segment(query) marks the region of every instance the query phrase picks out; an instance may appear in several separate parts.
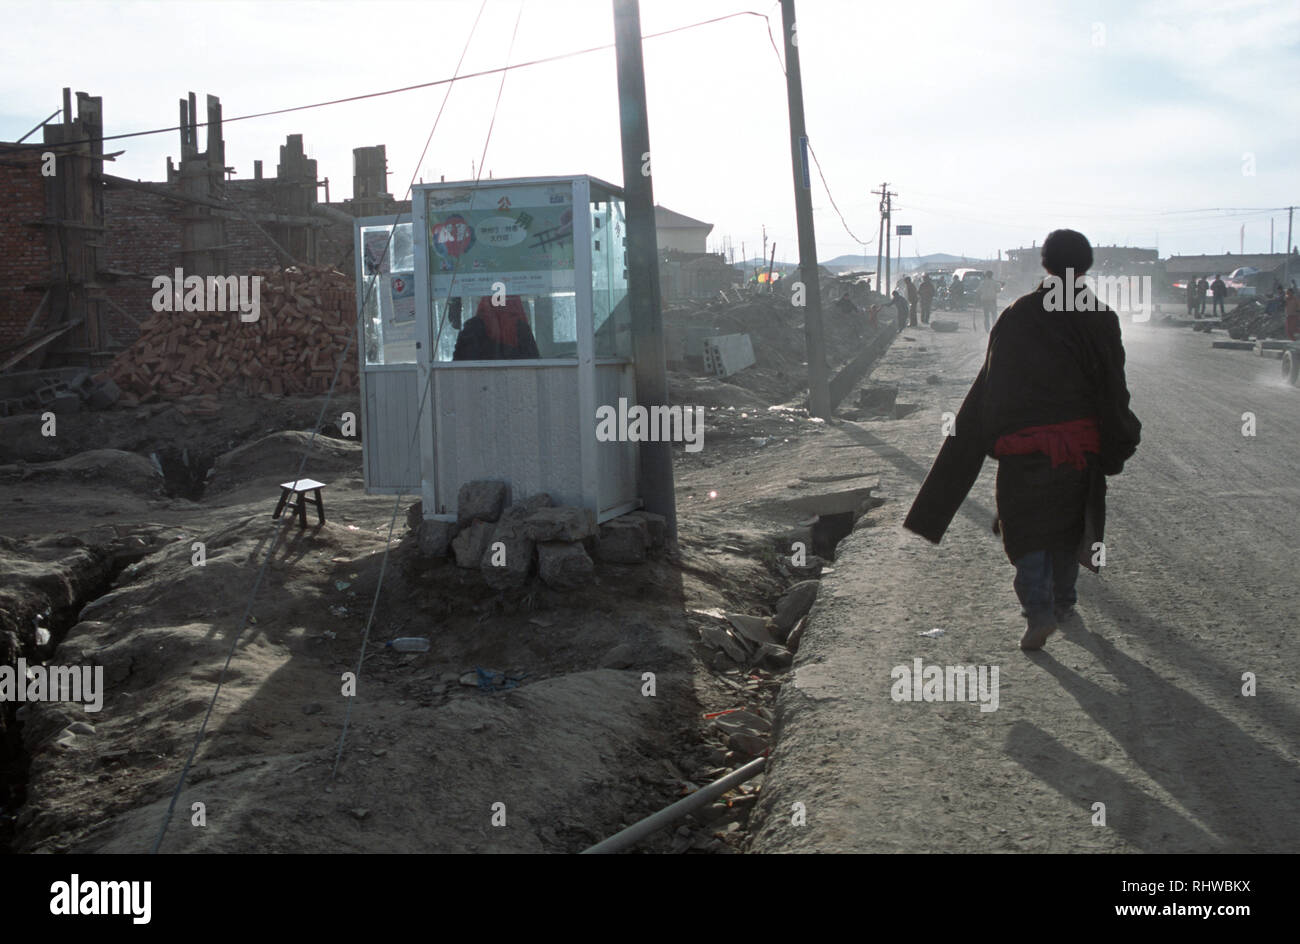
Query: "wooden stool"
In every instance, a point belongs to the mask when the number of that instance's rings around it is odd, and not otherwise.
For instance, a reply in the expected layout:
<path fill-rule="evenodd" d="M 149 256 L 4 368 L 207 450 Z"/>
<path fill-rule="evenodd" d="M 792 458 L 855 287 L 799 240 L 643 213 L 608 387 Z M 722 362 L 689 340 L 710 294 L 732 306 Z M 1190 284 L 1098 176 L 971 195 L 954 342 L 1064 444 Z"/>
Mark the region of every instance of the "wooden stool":
<path fill-rule="evenodd" d="M 302 479 L 295 482 L 281 483 L 282 493 L 272 518 L 279 518 L 286 505 L 291 509 L 296 511 L 300 526 L 306 529 L 306 505 L 311 504 L 317 508 L 319 524 L 325 524 L 325 517 L 321 495 L 321 490 L 326 485 L 312 479 Z M 308 497 L 307 492 L 313 492 L 315 497 Z M 290 502 L 290 495 L 295 499 Z"/>

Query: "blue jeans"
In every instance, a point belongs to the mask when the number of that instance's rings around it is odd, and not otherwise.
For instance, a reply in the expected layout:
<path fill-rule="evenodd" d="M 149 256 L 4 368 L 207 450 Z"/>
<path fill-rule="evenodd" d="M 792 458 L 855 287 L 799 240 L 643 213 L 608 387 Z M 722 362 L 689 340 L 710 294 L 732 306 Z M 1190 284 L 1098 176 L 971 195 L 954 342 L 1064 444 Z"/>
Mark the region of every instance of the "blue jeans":
<path fill-rule="evenodd" d="M 1075 551 L 1033 551 L 1015 561 L 1016 573 L 1014 587 L 1032 628 L 1055 625 L 1056 614 L 1075 605 L 1077 601 L 1076 584 L 1079 567 Z"/>

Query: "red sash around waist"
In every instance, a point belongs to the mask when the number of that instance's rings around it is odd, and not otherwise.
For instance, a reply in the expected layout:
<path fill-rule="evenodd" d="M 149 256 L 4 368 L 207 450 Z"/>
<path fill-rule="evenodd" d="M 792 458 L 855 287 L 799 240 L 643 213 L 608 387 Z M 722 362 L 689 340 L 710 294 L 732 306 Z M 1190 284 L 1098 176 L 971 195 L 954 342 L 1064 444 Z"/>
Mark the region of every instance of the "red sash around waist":
<path fill-rule="evenodd" d="M 996 441 L 993 452 L 995 457 L 1041 453 L 1049 455 L 1053 469 L 1068 462 L 1081 471 L 1087 467 L 1086 453 L 1100 454 L 1100 430 L 1096 420 L 1090 417 L 1057 424 L 1029 427 L 1002 436 Z"/>

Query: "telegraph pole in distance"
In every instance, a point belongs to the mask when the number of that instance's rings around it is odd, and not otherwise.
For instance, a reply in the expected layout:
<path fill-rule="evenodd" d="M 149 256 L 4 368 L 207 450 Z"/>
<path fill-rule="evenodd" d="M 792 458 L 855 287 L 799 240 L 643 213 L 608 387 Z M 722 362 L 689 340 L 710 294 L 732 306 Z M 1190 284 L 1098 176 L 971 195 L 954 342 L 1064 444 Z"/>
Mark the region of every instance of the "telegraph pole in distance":
<path fill-rule="evenodd" d="M 638 0 L 613 0 L 624 185 L 627 214 L 628 301 L 631 317 L 637 401 L 644 407 L 668 406 L 669 394 L 666 373 L 666 347 L 663 333 L 647 113 Z M 667 442 L 640 442 L 641 483 L 646 510 L 665 516 L 668 544 L 677 548 L 677 528 L 671 445 Z M 583 423 L 595 423 L 595 417 L 583 417 Z M 578 251 L 590 252 L 590 247 L 580 247 Z"/>
<path fill-rule="evenodd" d="M 811 188 L 794 8 L 794 0 L 781 0 L 791 141 L 791 147 L 801 275 L 804 287 L 806 354 L 808 365 L 809 398 L 808 405 L 810 416 L 827 418 L 831 416 L 828 369 L 825 357 L 818 265 L 811 202 Z"/>
<path fill-rule="evenodd" d="M 895 193 L 886 190 L 885 197 L 885 239 L 886 245 L 885 250 L 886 286 L 892 285 L 890 252 L 891 248 L 890 235 L 892 231 L 892 197 Z"/>
<path fill-rule="evenodd" d="M 877 263 L 875 273 L 875 290 L 883 295 L 882 284 L 882 268 L 885 210 L 885 204 L 884 195 L 887 191 L 887 182 L 882 182 L 881 190 L 870 192 L 881 195 L 880 206 L 879 204 L 880 218 L 877 246 Z"/>

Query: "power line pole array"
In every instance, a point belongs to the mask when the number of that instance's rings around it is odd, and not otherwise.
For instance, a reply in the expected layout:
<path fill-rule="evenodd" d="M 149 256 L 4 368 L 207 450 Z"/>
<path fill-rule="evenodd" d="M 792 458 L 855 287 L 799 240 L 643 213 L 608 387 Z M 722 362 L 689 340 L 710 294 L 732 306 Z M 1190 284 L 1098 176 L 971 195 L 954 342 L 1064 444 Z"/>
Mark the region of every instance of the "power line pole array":
<path fill-rule="evenodd" d="M 807 139 L 805 127 L 794 6 L 794 0 L 781 0 L 794 183 L 801 277 L 804 290 L 806 353 L 808 365 L 809 396 L 808 407 L 811 417 L 829 418 L 831 414 L 828 369 L 825 357 L 819 286 L 819 274 L 811 202 L 811 186 Z"/>

